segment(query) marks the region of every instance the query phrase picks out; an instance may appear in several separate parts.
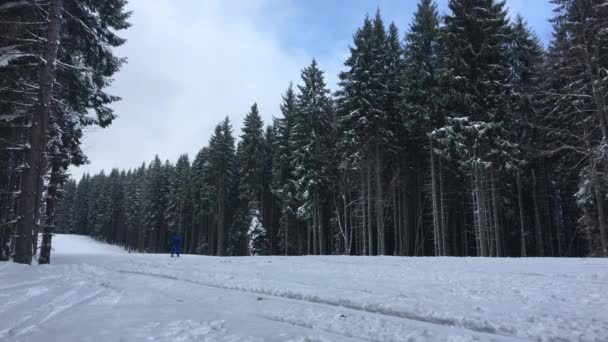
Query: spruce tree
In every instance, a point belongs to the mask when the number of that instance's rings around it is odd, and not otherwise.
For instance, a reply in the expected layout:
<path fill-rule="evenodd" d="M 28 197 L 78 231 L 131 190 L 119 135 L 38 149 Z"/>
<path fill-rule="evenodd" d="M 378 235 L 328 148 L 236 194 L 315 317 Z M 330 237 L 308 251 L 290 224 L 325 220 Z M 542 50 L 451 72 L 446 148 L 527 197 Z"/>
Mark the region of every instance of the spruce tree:
<path fill-rule="evenodd" d="M 156 156 L 149 166 L 146 173 L 145 192 L 144 196 L 145 200 L 145 207 L 144 205 L 146 232 L 145 243 L 145 247 L 148 252 L 156 252 L 165 251 L 167 247 L 167 228 L 166 211 L 168 207 L 169 197 L 169 181 L 167 177 L 168 172 L 158 156 Z"/>
<path fill-rule="evenodd" d="M 501 174 L 513 168 L 512 156 L 516 146 L 509 141 L 510 129 L 508 113 L 508 46 L 511 34 L 504 3 L 491 0 L 453 0 L 449 2 L 451 13 L 445 17 L 445 25 L 441 31 L 441 41 L 443 45 L 440 76 L 443 96 L 442 109 L 448 119 L 444 127 L 436 132 L 435 137 L 441 145 L 444 158 L 448 155 L 458 160 L 459 165 L 471 175 L 474 197 L 477 246 L 480 255 L 504 256 L 504 234 L 500 216 L 502 208 L 500 196 L 496 184 Z"/>
<path fill-rule="evenodd" d="M 207 182 L 206 174 L 206 170 L 209 153 L 208 147 L 203 147 L 197 154 L 192 164 L 191 175 L 191 197 L 193 220 L 192 227 L 195 232 L 194 251 L 197 253 L 204 253 L 211 254 L 208 250 L 209 246 L 209 231 L 208 218 L 211 210 L 210 199 L 210 188 Z"/>
<path fill-rule="evenodd" d="M 543 132 L 552 137 L 545 149 L 546 154 L 562 159 L 567 167 L 571 165 L 584 166 L 579 175 L 581 185 L 577 195 L 579 204 L 585 213 L 593 212 L 595 217 L 588 217 L 580 222 L 596 222 L 591 226 L 582 227 L 590 239 L 590 249 L 601 255 L 608 255 L 608 220 L 606 212 L 606 182 L 605 175 L 608 161 L 608 108 L 605 100 L 608 93 L 608 82 L 603 72 L 608 64 L 607 53 L 608 8 L 602 0 L 554 0 L 556 16 L 553 20 L 555 34 L 549 50 L 547 65 L 547 77 L 544 89 L 545 97 L 543 101 L 545 116 Z"/>
<path fill-rule="evenodd" d="M 514 156 L 516 171 L 515 178 L 517 197 L 517 208 L 513 208 L 518 214 L 520 249 L 520 256 L 527 256 L 529 229 L 525 218 L 524 189 L 524 183 L 529 183 L 526 176 L 531 174 L 530 169 L 534 167 L 531 162 L 537 157 L 528 151 L 534 150 L 533 143 L 534 131 L 532 127 L 540 123 L 538 115 L 539 111 L 539 97 L 543 67 L 544 52 L 538 39 L 531 31 L 519 14 L 513 24 L 513 38 L 509 50 L 509 62 L 510 66 L 509 81 L 511 85 L 510 100 L 510 106 L 512 130 L 511 140 L 522 148 L 517 150 L 518 155 Z"/>
<path fill-rule="evenodd" d="M 235 140 L 232 134 L 232 128 L 229 119 L 227 118 L 215 128 L 215 132 L 209 141 L 208 154 L 208 158 L 205 172 L 206 182 L 210 192 L 211 210 L 215 218 L 214 228 L 210 235 L 210 240 L 209 253 L 221 256 L 225 255 L 228 245 L 229 228 L 232 223 L 230 219 L 230 215 L 232 210 L 230 197 L 233 192 L 233 186 L 235 182 L 236 169 Z"/>
<path fill-rule="evenodd" d="M 48 191 L 51 195 L 47 197 L 47 217 L 41 249 L 41 263 L 49 263 L 56 191 L 64 180 L 65 163 L 79 165 L 78 159 L 71 159 L 69 155 L 80 143 L 83 126 L 94 124 L 106 127 L 115 117 L 108 104 L 118 99 L 105 93 L 104 89 L 111 83 L 111 78 L 119 69 L 124 60 L 114 56 L 112 48 L 123 44 L 124 40 L 118 37 L 115 32 L 128 27 L 127 20 L 130 14 L 124 10 L 126 0 L 94 1 L 53 0 L 48 2 L 23 1 L 1 15 L 7 15 L 7 22 L 20 27 L 8 36 L 16 42 L 28 39 L 28 44 L 18 44 L 13 58 L 15 65 L 19 65 L 20 83 L 29 85 L 18 102 L 35 106 L 31 116 L 32 124 L 28 126 L 27 138 L 28 148 L 22 151 L 28 168 L 20 170 L 22 193 L 19 199 L 22 219 L 18 223 L 17 253 L 15 261 L 25 263 L 31 262 L 31 243 L 36 219 L 41 206 L 42 193 L 40 184 L 46 171 L 45 164 L 52 169 Z M 47 149 L 51 150 L 49 163 L 45 160 Z M 59 154 L 52 149 L 63 150 L 63 158 L 59 158 Z M 27 119 L 27 115 L 22 115 L 16 107 L 18 117 Z M 96 119 L 88 115 L 92 112 L 96 112 Z M 32 84 L 40 90 L 32 92 Z M 5 89 L 13 90 L 13 84 Z"/>
<path fill-rule="evenodd" d="M 366 249 L 368 254 L 386 254 L 386 236 L 384 220 L 384 191 L 386 185 L 383 181 L 387 148 L 396 135 L 391 124 L 397 121 L 398 71 L 400 69 L 398 35 L 394 27 L 389 32 L 388 36 L 379 10 L 374 19 L 365 18 L 363 25 L 355 34 L 350 56 L 345 63 L 347 70 L 340 74 L 340 89 L 338 93 L 339 123 L 341 134 L 340 150 L 348 164 L 357 164 L 361 174 L 361 202 L 366 216 L 364 226 L 367 231 Z"/>
<path fill-rule="evenodd" d="M 65 183 L 62 188 L 55 212 L 56 219 L 55 220 L 56 230 L 58 233 L 69 234 L 75 234 L 75 227 L 73 220 L 73 214 L 77 189 L 77 183 L 72 179 L 68 179 Z"/>
<path fill-rule="evenodd" d="M 238 161 L 239 187 L 239 196 L 240 204 L 239 213 L 244 216 L 244 222 L 251 223 L 254 216 L 259 216 L 260 222 L 263 222 L 262 204 L 263 200 L 264 188 L 265 156 L 265 143 L 262 119 L 258 111 L 257 103 L 254 103 L 245 118 L 239 143 L 237 155 Z M 241 227 L 240 231 L 250 239 L 248 232 L 249 225 Z M 269 238 L 264 235 L 264 239 Z"/>
<path fill-rule="evenodd" d="M 310 224 L 311 245 L 308 253 L 321 254 L 326 254 L 326 232 L 323 228 L 323 210 L 322 205 L 323 195 L 328 184 L 329 168 L 332 162 L 331 157 L 333 148 L 331 144 L 334 127 L 333 105 L 324 78 L 323 72 L 318 67 L 317 62 L 313 59 L 311 65 L 303 70 L 301 74 L 303 84 L 298 86 L 299 90 L 297 97 L 297 113 L 293 118 L 293 129 L 291 133 L 292 159 L 297 187 L 303 203 L 300 212 L 300 216 L 309 220 Z"/>
<path fill-rule="evenodd" d="M 74 203 L 72 211 L 72 221 L 74 225 L 75 232 L 78 234 L 87 234 L 87 230 L 89 226 L 88 213 L 92 208 L 90 193 L 91 191 L 91 180 L 89 174 L 84 174 L 78 184 L 76 192 L 74 196 Z"/>
<path fill-rule="evenodd" d="M 170 178 L 170 192 L 169 207 L 167 213 L 167 217 L 168 223 L 171 229 L 175 230 L 182 235 L 183 247 L 183 251 L 190 251 L 193 240 L 191 226 L 191 207 L 190 203 L 191 195 L 190 193 L 191 171 L 190 163 L 187 155 L 184 154 L 179 157 Z"/>
<path fill-rule="evenodd" d="M 404 40 L 404 56 L 402 78 L 401 108 L 402 121 L 395 126 L 399 129 L 397 145 L 405 147 L 399 156 L 399 169 L 404 179 L 399 178 L 397 182 L 405 184 L 406 189 L 401 196 L 401 201 L 411 204 L 411 211 L 416 212 L 425 207 L 430 207 L 435 241 L 440 241 L 440 206 L 437 189 L 435 153 L 429 136 L 433 129 L 439 128 L 443 123 L 437 104 L 439 96 L 438 83 L 439 17 L 436 4 L 430 0 L 421 0 Z M 401 253 L 410 255 L 421 253 L 423 231 L 413 228 L 423 226 L 422 220 L 418 217 L 401 223 Z M 424 175 L 430 170 L 430 186 L 423 187 L 418 173 L 421 171 Z M 431 201 L 430 206 L 417 202 L 421 196 L 427 196 Z M 413 168 L 420 171 L 416 172 L 407 172 Z M 436 247 L 436 255 L 440 252 Z M 406 214 L 401 212 L 402 218 Z"/>
<path fill-rule="evenodd" d="M 277 197 L 280 204 L 281 215 L 280 219 L 279 238 L 279 249 L 284 255 L 289 255 L 293 247 L 293 242 L 296 232 L 289 232 L 294 225 L 296 200 L 296 193 L 293 164 L 292 163 L 292 154 L 291 133 L 293 129 L 293 125 L 294 117 L 297 113 L 296 95 L 293 89 L 293 85 L 291 83 L 282 98 L 282 102 L 280 106 L 282 117 L 274 119 L 275 135 L 274 148 L 275 152 L 273 160 L 272 181 L 272 189 L 273 195 Z"/>

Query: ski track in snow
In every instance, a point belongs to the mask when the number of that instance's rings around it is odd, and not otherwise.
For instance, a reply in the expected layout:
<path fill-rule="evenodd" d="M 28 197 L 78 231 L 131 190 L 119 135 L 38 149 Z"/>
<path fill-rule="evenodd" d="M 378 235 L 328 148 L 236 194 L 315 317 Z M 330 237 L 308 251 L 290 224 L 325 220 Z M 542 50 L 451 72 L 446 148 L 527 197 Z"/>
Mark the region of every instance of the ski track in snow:
<path fill-rule="evenodd" d="M 57 235 L 55 239 L 51 265 L 27 266 L 8 263 L 0 264 L 0 341 L 28 342 L 41 340 L 68 341 L 286 341 L 294 342 L 329 341 L 589 341 L 608 342 L 608 259 L 531 259 L 352 257 L 335 256 L 222 258 L 186 255 L 179 259 L 160 254 L 129 254 L 115 246 L 104 245 L 86 237 Z"/>

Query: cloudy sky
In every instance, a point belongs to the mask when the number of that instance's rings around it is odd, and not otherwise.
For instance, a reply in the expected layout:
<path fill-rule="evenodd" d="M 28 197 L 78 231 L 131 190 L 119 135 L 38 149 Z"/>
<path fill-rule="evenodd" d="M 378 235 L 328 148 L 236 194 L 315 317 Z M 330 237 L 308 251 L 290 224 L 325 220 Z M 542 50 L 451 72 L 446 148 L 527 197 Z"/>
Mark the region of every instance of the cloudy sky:
<path fill-rule="evenodd" d="M 151 160 L 157 154 L 163 159 L 175 161 L 180 154 L 187 153 L 192 157 L 207 142 L 216 124 L 226 116 L 231 118 L 236 135 L 240 134 L 241 122 L 253 102 L 258 102 L 263 119 L 268 123 L 278 114 L 281 95 L 291 81 L 298 82 L 300 70 L 315 57 L 325 71 L 328 84 L 334 89 L 353 34 L 367 13 L 372 14 L 379 8 L 386 22 L 395 21 L 403 34 L 408 27 L 417 4 L 417 0 L 142 0 L 129 0 L 129 7 L 133 12 L 131 29 L 121 32 L 128 42 L 116 52 L 130 61 L 116 77 L 110 92 L 124 99 L 113 107 L 119 116 L 109 128 L 88 131 L 83 146 L 91 164 L 70 170 L 73 177 L 78 178 L 85 172 L 94 173 L 114 167 L 129 169 Z M 549 0 L 506 0 L 511 16 L 521 13 L 545 44 L 551 39 L 551 26 L 546 20 L 552 16 Z M 447 11 L 447 0 L 437 0 L 441 14 Z"/>

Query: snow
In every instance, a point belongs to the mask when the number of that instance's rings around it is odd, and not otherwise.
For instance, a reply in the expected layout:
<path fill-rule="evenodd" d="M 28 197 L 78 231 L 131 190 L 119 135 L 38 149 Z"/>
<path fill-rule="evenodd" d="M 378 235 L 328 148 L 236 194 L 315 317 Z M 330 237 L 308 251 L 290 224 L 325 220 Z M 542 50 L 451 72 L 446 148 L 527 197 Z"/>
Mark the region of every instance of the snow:
<path fill-rule="evenodd" d="M 186 255 L 181 258 L 170 258 L 168 254 L 135 254 L 79 236 L 59 235 L 54 238 L 54 250 L 50 265 L 34 266 L 0 263 L 0 341 L 24 342 L 45 340 L 54 341 L 382 341 L 608 341 L 608 259 L 534 259 L 355 257 L 334 256 L 222 258 Z"/>
<path fill-rule="evenodd" d="M 52 238 L 52 257 L 58 256 L 78 254 L 76 255 L 89 254 L 106 254 L 127 253 L 122 247 L 101 243 L 86 236 L 57 234 Z"/>

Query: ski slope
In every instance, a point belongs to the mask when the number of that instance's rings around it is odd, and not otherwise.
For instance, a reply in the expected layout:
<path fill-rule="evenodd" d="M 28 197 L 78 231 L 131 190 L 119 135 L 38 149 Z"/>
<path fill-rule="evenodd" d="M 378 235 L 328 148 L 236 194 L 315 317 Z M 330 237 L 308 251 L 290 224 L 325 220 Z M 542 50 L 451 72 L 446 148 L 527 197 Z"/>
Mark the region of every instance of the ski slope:
<path fill-rule="evenodd" d="M 530 259 L 353 257 L 259 257 L 221 258 L 186 255 L 178 259 L 167 255 L 129 254 L 116 247 L 98 243 L 86 237 L 59 235 L 55 238 L 51 265 L 34 267 L 0 262 L 0 341 L 168 341 L 475 341 L 608 341 L 608 259 Z"/>

